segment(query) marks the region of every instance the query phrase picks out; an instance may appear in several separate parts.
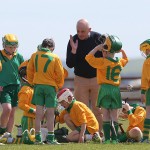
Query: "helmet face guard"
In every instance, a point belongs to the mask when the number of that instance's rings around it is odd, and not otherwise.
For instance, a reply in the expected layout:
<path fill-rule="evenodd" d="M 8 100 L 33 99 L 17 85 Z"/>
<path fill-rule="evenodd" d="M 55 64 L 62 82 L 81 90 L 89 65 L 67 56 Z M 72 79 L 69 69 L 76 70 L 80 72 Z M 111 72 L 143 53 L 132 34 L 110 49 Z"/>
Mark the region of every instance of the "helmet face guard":
<path fill-rule="evenodd" d="M 28 82 L 27 81 L 25 77 L 27 75 L 26 71 L 28 63 L 29 60 L 27 60 L 22 63 L 21 64 L 19 67 L 18 71 L 19 75 L 24 82 Z"/>
<path fill-rule="evenodd" d="M 25 66 L 21 67 L 19 70 L 19 74 L 21 78 L 24 77 L 25 77 L 26 73 L 26 71 L 27 67 Z"/>
<path fill-rule="evenodd" d="M 3 46 L 3 47 L 8 46 L 14 46 L 18 47 L 18 41 L 17 37 L 13 34 L 7 34 L 2 38 Z"/>
<path fill-rule="evenodd" d="M 146 57 L 147 56 L 146 51 L 149 50 L 150 50 L 150 39 L 148 39 L 146 40 L 140 44 L 140 50 L 143 56 Z"/>

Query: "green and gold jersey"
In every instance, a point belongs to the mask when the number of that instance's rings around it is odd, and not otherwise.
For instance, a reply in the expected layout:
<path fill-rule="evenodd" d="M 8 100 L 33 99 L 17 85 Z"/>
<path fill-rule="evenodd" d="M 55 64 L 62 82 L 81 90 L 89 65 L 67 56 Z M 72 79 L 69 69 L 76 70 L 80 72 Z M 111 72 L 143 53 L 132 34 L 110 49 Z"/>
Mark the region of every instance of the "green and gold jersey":
<path fill-rule="evenodd" d="M 142 93 L 146 93 L 144 92 L 150 88 L 150 56 L 148 56 L 146 60 L 144 62 L 142 71 L 141 86 Z"/>
<path fill-rule="evenodd" d="M 128 60 L 129 59 L 118 59 L 118 57 L 116 57 L 116 60 L 113 59 L 109 57 L 110 58 L 97 58 L 93 55 L 92 54 L 88 54 L 85 58 L 88 63 L 93 67 L 97 69 L 97 80 L 98 84 L 109 84 L 117 86 L 121 85 L 120 84 L 120 73 L 123 67 L 127 64 Z"/>
<path fill-rule="evenodd" d="M 135 112 L 130 111 L 129 116 L 128 114 L 129 125 L 127 129 L 127 131 L 130 131 L 132 128 L 137 127 L 142 131 L 143 131 L 144 127 L 144 121 L 146 117 L 146 112 L 144 108 L 139 106 L 133 111 Z"/>
<path fill-rule="evenodd" d="M 57 90 L 63 86 L 64 82 L 64 72 L 63 68 L 62 63 L 58 56 L 52 53 L 47 49 L 46 48 L 43 50 L 39 50 L 31 56 L 30 60 L 27 67 L 27 79 L 30 84 L 41 84 L 54 86 L 56 89 Z"/>
<path fill-rule="evenodd" d="M 20 78 L 18 72 L 18 68 L 22 62 L 24 62 L 23 56 L 16 52 L 14 55 L 10 55 L 6 54 L 4 50 L 2 50 L 0 54 L 0 86 L 4 86 L 2 87 L 12 84 L 20 84 Z"/>
<path fill-rule="evenodd" d="M 87 131 L 88 129 L 89 133 L 94 134 L 94 133 L 99 131 L 99 125 L 97 120 L 95 116 L 89 108 L 83 103 L 75 100 L 76 101 L 72 101 L 72 102 L 69 107 L 69 108 L 64 110 L 60 113 L 59 117 L 57 116 L 56 118 L 57 122 L 64 123 L 64 115 L 67 113 L 69 113 L 69 115 L 71 119 L 71 120 L 74 124 L 76 127 L 80 127 L 82 124 L 86 124 L 87 126 Z"/>
<path fill-rule="evenodd" d="M 21 89 L 18 94 L 18 100 L 19 98 L 18 102 L 18 106 L 22 111 L 23 109 L 24 113 L 23 115 L 27 117 L 35 118 L 35 113 L 33 113 L 34 109 L 36 109 L 36 106 L 31 103 L 33 95 L 33 88 L 28 85 L 24 85 Z"/>

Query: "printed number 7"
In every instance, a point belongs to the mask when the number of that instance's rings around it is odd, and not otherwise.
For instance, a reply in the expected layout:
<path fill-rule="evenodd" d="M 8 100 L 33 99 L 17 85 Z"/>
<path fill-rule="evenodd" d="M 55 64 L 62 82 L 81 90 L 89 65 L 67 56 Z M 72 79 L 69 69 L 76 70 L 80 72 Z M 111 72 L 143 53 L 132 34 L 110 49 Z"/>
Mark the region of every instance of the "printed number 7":
<path fill-rule="evenodd" d="M 53 57 L 46 55 L 42 54 L 41 57 L 46 58 L 48 59 L 46 63 L 45 64 L 44 69 L 43 67 L 43 72 L 46 72 L 48 67 L 48 66 L 53 59 Z M 35 62 L 36 72 L 38 72 L 38 61 L 39 55 L 36 55 Z"/>

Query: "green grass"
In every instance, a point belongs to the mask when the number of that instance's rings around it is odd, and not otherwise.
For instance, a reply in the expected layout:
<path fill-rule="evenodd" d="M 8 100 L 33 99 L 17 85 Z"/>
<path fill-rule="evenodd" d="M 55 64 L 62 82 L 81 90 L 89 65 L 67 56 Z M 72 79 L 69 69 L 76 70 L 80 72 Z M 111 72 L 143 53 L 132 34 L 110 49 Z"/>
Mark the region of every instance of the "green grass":
<path fill-rule="evenodd" d="M 145 150 L 149 150 L 150 145 L 148 144 L 118 144 L 114 145 L 108 144 L 107 145 L 103 144 L 94 144 L 88 143 L 82 144 L 72 143 L 68 143 L 70 144 L 58 145 L 28 145 L 22 144 L 14 145 L 16 144 L 12 145 L 8 145 L 10 144 L 4 146 L 0 146 L 0 149 L 3 150 L 25 150 L 29 149 L 30 150 L 30 149 L 35 150 L 47 150 L 51 149 L 56 150 L 127 150 L 134 149 L 138 150 L 140 149 Z"/>
<path fill-rule="evenodd" d="M 3 149 L 12 150 L 25 150 L 29 149 L 36 150 L 47 150 L 51 149 L 58 150 L 125 150 L 134 149 L 138 150 L 140 149 L 145 150 L 149 150 L 150 145 L 148 144 L 127 144 L 129 143 L 123 144 L 115 144 L 117 145 L 107 144 L 108 145 L 102 144 L 86 143 L 82 144 L 74 143 L 66 143 L 68 144 L 60 145 L 34 145 L 16 144 L 9 144 L 2 146 L 0 146 L 0 150 L 5 150 Z M 15 124 L 20 124 L 21 117 L 22 115 L 22 111 L 18 109 L 17 110 L 15 116 Z M 128 125 L 128 121 L 120 120 L 118 121 L 124 124 L 123 125 L 124 129 L 126 129 Z M 13 135 L 15 138 L 16 132 L 16 127 L 14 127 Z M 64 123 L 63 125 L 65 125 Z"/>

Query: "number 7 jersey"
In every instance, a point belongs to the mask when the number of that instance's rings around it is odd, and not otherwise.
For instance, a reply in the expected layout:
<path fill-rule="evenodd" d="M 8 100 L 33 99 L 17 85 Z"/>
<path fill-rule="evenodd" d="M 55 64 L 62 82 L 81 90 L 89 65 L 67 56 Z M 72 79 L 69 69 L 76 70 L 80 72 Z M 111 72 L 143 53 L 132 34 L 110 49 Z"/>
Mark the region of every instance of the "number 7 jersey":
<path fill-rule="evenodd" d="M 97 80 L 98 84 L 109 84 L 117 86 L 121 85 L 120 84 L 120 78 L 121 80 L 120 75 L 121 71 L 126 64 L 127 64 L 128 60 L 127 58 L 125 59 L 116 57 L 116 60 L 113 59 L 109 57 L 110 58 L 97 58 L 93 55 L 91 54 L 87 54 L 85 58 L 88 63 L 93 67 L 97 69 Z"/>
<path fill-rule="evenodd" d="M 50 85 L 55 87 L 56 89 L 57 90 L 63 86 L 64 82 L 64 72 L 63 68 L 62 63 L 58 56 L 53 53 L 52 53 L 49 51 L 44 51 L 40 50 L 42 51 L 37 51 L 36 53 L 32 54 L 32 55 L 28 64 L 27 69 L 27 78 L 29 83 L 32 84 L 37 84 Z"/>

